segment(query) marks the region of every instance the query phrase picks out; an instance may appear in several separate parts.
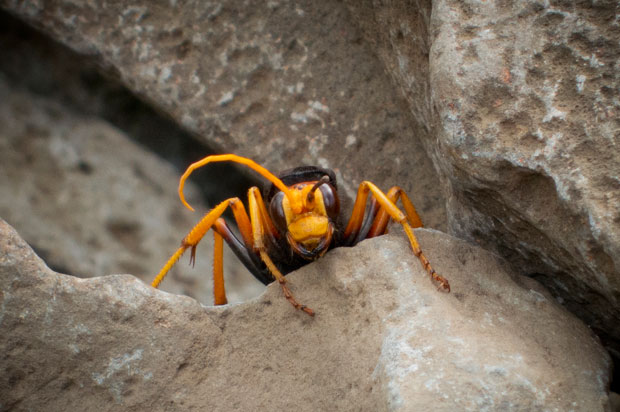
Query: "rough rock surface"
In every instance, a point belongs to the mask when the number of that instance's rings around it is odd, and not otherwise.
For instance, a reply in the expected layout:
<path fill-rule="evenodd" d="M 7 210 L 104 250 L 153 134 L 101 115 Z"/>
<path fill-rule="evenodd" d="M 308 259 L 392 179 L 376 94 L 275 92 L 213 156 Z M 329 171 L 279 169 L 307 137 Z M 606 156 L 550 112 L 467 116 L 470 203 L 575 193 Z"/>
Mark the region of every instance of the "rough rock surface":
<path fill-rule="evenodd" d="M 56 103 L 23 91 L 12 90 L 0 73 L 0 165 L 0 217 L 11 223 L 50 265 L 60 271 L 86 277 L 99 276 L 113 272 L 130 272 L 146 281 L 152 280 L 166 260 L 176 249 L 184 236 L 205 211 L 195 188 L 190 186 L 186 192 L 198 209 L 192 214 L 181 205 L 177 193 L 178 177 L 174 170 L 106 123 L 95 118 L 81 116 Z M 211 271 L 210 245 L 213 237 L 208 236 L 201 245 L 196 267 L 192 269 L 185 261 L 175 267 L 162 286 L 165 290 L 192 296 L 205 304 L 213 301 L 210 281 Z M 232 302 L 256 295 L 263 288 L 227 249 L 225 261 Z"/>
<path fill-rule="evenodd" d="M 613 1 L 589 3 L 555 2 L 546 7 L 534 1 L 506 7 L 487 4 L 459 6 L 458 2 L 440 1 L 435 5 L 434 26 L 436 32 L 431 55 L 433 93 L 441 123 L 438 135 L 442 152 L 450 154 L 450 184 L 453 194 L 449 202 L 451 230 L 457 235 L 475 240 L 508 256 L 526 272 L 544 274 L 538 278 L 566 301 L 566 305 L 579 314 L 602 334 L 620 346 L 620 148 L 620 102 L 617 98 L 620 87 L 620 28 L 617 19 L 620 3 Z"/>
<path fill-rule="evenodd" d="M 379 62 L 361 38 L 344 4 L 334 1 L 313 2 L 305 5 L 290 1 L 259 2 L 248 7 L 244 1 L 207 2 L 193 1 L 152 7 L 152 2 L 142 0 L 130 2 L 46 2 L 40 3 L 4 1 L 0 4 L 79 52 L 91 55 L 118 75 L 127 86 L 206 141 L 216 150 L 247 155 L 276 171 L 308 163 L 336 169 L 345 201 L 354 198 L 359 182 L 369 178 L 386 189 L 399 184 L 410 193 L 427 226 L 445 229 L 445 204 L 436 173 L 418 138 L 422 126 L 411 122 L 405 102 L 393 89 Z"/>
<path fill-rule="evenodd" d="M 335 167 L 350 199 L 360 179 L 369 177 L 385 187 L 398 183 L 410 191 L 428 226 L 443 228 L 442 199 L 428 160 L 422 153 L 419 137 L 440 172 L 448 203 L 450 232 L 496 250 L 526 273 L 535 274 L 619 351 L 620 289 L 619 281 L 620 223 L 618 132 L 618 65 L 618 2 L 612 1 L 589 3 L 527 1 L 501 4 L 442 0 L 438 1 L 386 1 L 380 7 L 369 2 L 348 2 L 350 12 L 372 47 L 367 47 L 342 4 L 326 1 L 305 8 L 286 0 L 241 8 L 239 2 L 190 3 L 148 8 L 146 2 L 121 3 L 27 2 L 3 1 L 3 5 L 75 49 L 94 56 L 117 72 L 126 84 L 199 135 L 223 149 L 248 154 L 274 168 L 308 162 Z M 381 60 L 407 100 L 403 105 L 382 75 L 371 49 Z"/>
<path fill-rule="evenodd" d="M 567 410 L 602 411 L 609 407 L 607 389 L 610 365 L 609 357 L 587 327 L 561 307 L 535 281 L 512 274 L 505 263 L 493 255 L 442 233 L 423 229 L 415 231 L 435 267 L 451 280 L 452 294 L 436 291 L 401 233 L 365 241 L 354 248 L 339 248 L 288 277 L 298 299 L 312 306 L 317 312 L 315 319 L 293 309 L 282 296 L 278 285 L 271 284 L 262 296 L 246 303 L 216 308 L 205 307 L 189 297 L 176 296 L 150 288 L 132 276 L 120 275 L 81 279 L 52 272 L 5 222 L 0 221 L 0 325 L 5 332 L 0 335 L 0 389 L 1 409 L 32 410 L 239 410 Z"/>
<path fill-rule="evenodd" d="M 620 104 L 617 98 L 620 87 L 620 27 L 618 23 L 620 4 L 616 1 L 584 2 L 538 1 L 504 2 L 453 1 L 449 0 L 407 2 L 398 0 L 380 3 L 348 1 L 351 12 L 394 80 L 401 87 L 415 117 L 430 126 L 432 132 L 421 135 L 446 188 L 450 233 L 476 242 L 507 257 L 521 272 L 537 276 L 564 304 L 595 328 L 620 357 L 620 135 Z"/>
<path fill-rule="evenodd" d="M 505 2 L 420 1 L 348 2 L 349 12 L 340 3 L 323 1 L 304 8 L 287 1 L 273 1 L 254 8 L 240 7 L 240 2 L 188 3 L 148 7 L 146 2 L 119 3 L 23 2 L 4 0 L 0 4 L 77 50 L 91 55 L 119 74 L 124 83 L 209 142 L 224 150 L 248 154 L 274 168 L 308 162 L 335 167 L 347 196 L 352 197 L 359 179 L 370 178 L 384 187 L 399 183 L 411 193 L 428 226 L 442 228 L 444 215 L 439 186 L 419 143 L 419 137 L 439 172 L 448 202 L 450 231 L 502 254 L 521 272 L 536 276 L 572 311 L 590 324 L 620 360 L 620 231 L 620 200 L 618 134 L 619 44 L 618 5 L 616 1 L 581 2 L 541 1 Z M 384 66 L 406 99 L 403 104 L 380 72 Z M 374 60 L 375 53 L 384 62 L 382 66 Z"/>

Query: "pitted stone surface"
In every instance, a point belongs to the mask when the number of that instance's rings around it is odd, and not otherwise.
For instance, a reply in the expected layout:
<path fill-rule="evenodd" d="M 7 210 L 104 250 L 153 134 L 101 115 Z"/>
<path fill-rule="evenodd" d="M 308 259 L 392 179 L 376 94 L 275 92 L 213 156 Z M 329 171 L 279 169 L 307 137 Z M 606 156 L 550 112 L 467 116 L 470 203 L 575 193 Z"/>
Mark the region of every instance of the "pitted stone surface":
<path fill-rule="evenodd" d="M 620 104 L 616 97 L 620 88 L 620 28 L 616 18 L 620 10 L 618 1 L 584 2 L 488 2 L 447 0 L 406 2 L 395 0 L 376 5 L 366 2 L 347 2 L 355 18 L 394 80 L 401 87 L 415 117 L 428 126 L 431 132 L 420 135 L 439 172 L 447 198 L 449 233 L 477 243 L 509 259 L 521 273 L 536 276 L 575 313 L 591 325 L 604 338 L 606 345 L 620 355 L 620 248 Z"/>
<path fill-rule="evenodd" d="M 493 255 L 434 230 L 415 231 L 434 266 L 451 281 L 452 293 L 437 292 L 401 233 L 365 241 L 354 248 L 337 248 L 320 260 L 288 276 L 293 293 L 317 312 L 314 319 L 295 309 L 285 300 L 277 283 L 269 286 L 263 295 L 247 303 L 214 308 L 204 307 L 191 298 L 160 292 L 127 275 L 80 279 L 52 272 L 6 223 L 0 224 L 0 326 L 11 333 L 0 334 L 2 376 L 0 381 L 1 409 L 48 410 L 232 410 L 488 410 L 573 410 L 602 411 L 608 408 L 609 357 L 586 326 L 562 308 L 536 282 L 510 273 L 505 263 Z"/>

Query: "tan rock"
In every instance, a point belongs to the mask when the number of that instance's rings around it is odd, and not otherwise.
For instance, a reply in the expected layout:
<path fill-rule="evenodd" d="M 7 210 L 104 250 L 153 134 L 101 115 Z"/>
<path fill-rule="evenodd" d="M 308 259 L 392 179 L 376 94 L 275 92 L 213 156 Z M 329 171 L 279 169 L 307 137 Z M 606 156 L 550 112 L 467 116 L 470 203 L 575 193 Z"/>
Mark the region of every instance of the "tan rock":
<path fill-rule="evenodd" d="M 534 274 L 572 311 L 588 322 L 610 348 L 620 351 L 620 159 L 618 125 L 619 104 L 611 91 L 620 89 L 620 73 L 617 64 L 620 58 L 619 30 L 616 23 L 605 17 L 618 14 L 618 3 L 613 1 L 590 4 L 524 2 L 505 8 L 485 3 L 471 8 L 463 7 L 461 1 L 437 1 L 433 11 L 436 35 L 430 55 L 431 78 L 440 123 L 436 136 L 446 156 L 443 168 L 453 195 L 449 197 L 450 231 L 456 235 L 473 241 L 510 259 L 523 273 Z"/>
<path fill-rule="evenodd" d="M 437 291 L 411 252 L 404 236 L 398 233 L 363 242 L 355 248 L 336 248 L 322 259 L 288 276 L 295 295 L 318 312 L 314 318 L 293 309 L 273 283 L 263 295 L 249 302 L 216 308 L 204 307 L 192 299 L 155 290 L 128 275 L 80 279 L 52 272 L 5 222 L 0 224 L 0 324 L 4 332 L 0 336 L 2 409 L 39 410 L 301 410 L 564 410 L 603 411 L 608 405 L 609 357 L 586 326 L 559 306 L 536 282 L 510 274 L 505 264 L 494 255 L 443 234 L 428 230 L 415 231 L 434 266 L 452 282 L 451 294 Z"/>
<path fill-rule="evenodd" d="M 349 8 L 369 43 L 404 94 L 415 117 L 430 128 L 421 135 L 446 190 L 449 234 L 472 241 L 507 258 L 520 273 L 537 277 L 570 310 L 589 324 L 615 354 L 616 364 L 620 358 L 620 158 L 618 126 L 620 107 L 616 98 L 620 83 L 620 52 L 618 24 L 612 16 L 618 16 L 618 1 L 582 2 L 473 2 L 457 0 L 417 1 L 414 6 L 405 1 L 389 0 L 380 3 L 348 1 Z"/>

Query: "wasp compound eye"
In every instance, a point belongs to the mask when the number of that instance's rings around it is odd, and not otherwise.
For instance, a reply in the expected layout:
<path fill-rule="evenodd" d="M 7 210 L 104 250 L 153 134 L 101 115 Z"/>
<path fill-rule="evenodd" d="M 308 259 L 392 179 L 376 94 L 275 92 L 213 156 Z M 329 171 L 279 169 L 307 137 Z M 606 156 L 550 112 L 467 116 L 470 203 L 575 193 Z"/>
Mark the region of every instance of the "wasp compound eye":
<path fill-rule="evenodd" d="M 284 211 L 283 202 L 285 194 L 282 192 L 278 192 L 272 199 L 269 206 L 269 213 L 272 220 L 277 229 L 281 232 L 285 232 L 287 227 L 286 216 Z"/>
<path fill-rule="evenodd" d="M 337 195 L 336 189 L 329 183 L 325 183 L 320 186 L 319 189 L 322 195 L 324 204 L 327 214 L 332 221 L 336 221 L 339 215 L 340 211 L 340 204 L 339 199 Z"/>

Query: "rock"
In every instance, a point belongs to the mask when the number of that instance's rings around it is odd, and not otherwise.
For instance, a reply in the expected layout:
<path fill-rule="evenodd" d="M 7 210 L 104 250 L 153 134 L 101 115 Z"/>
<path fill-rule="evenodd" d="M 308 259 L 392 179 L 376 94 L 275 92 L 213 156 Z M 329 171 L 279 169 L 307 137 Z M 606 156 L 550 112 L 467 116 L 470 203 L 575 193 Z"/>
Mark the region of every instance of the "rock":
<path fill-rule="evenodd" d="M 412 120 L 403 99 L 395 92 L 377 59 L 361 38 L 345 5 L 337 2 L 314 2 L 309 6 L 287 1 L 258 3 L 248 7 L 243 0 L 221 2 L 161 5 L 155 9 L 148 0 L 129 4 L 97 1 L 86 4 L 63 2 L 39 4 L 7 3 L 7 9 L 82 54 L 90 55 L 118 76 L 125 85 L 169 115 L 216 150 L 248 156 L 275 171 L 310 163 L 334 169 L 340 182 L 343 201 L 352 201 L 360 181 L 370 179 L 386 190 L 393 185 L 402 186 L 411 196 L 427 226 L 445 229 L 445 204 L 436 173 L 418 138 L 426 126 Z"/>
<path fill-rule="evenodd" d="M 572 5 L 559 3 L 546 7 L 533 0 L 511 8 L 490 9 L 486 4 L 469 10 L 452 7 L 458 2 L 437 2 L 435 25 L 437 32 L 431 55 L 433 90 L 442 124 L 438 136 L 445 153 L 450 153 L 448 170 L 453 194 L 448 203 L 452 233 L 473 240 L 508 257 L 524 272 L 533 274 L 565 301 L 566 305 L 595 328 L 610 345 L 620 349 L 620 181 L 620 159 L 618 127 L 619 104 L 612 91 L 620 88 L 620 72 L 617 65 L 620 53 L 618 24 L 606 17 L 619 13 L 618 2 Z M 455 47 L 455 38 L 464 39 Z"/>
<path fill-rule="evenodd" d="M 428 227 L 445 228 L 443 205 L 447 197 L 450 232 L 501 254 L 520 272 L 540 279 L 563 304 L 593 327 L 616 358 L 620 360 L 620 283 L 619 278 L 620 234 L 619 160 L 617 128 L 618 48 L 617 2 L 573 3 L 527 1 L 516 4 L 476 3 L 442 0 L 411 3 L 388 0 L 380 4 L 348 1 L 348 11 L 341 3 L 317 2 L 307 9 L 285 1 L 249 8 L 234 2 L 201 4 L 191 8 L 172 5 L 153 8 L 143 2 L 128 8 L 122 3 L 91 2 L 87 4 L 4 2 L 4 7 L 116 72 L 128 87 L 221 150 L 250 155 L 275 170 L 305 162 L 334 167 L 343 186 L 343 198 L 350 201 L 360 180 L 367 177 L 385 188 L 398 183 L 410 192 Z M 406 99 L 403 103 L 385 78 L 377 55 Z M 422 148 L 428 152 L 440 174 L 440 185 Z"/>
<path fill-rule="evenodd" d="M 617 92 L 620 87 L 620 51 L 617 0 L 591 3 L 525 1 L 517 3 L 438 1 L 417 2 L 415 7 L 403 1 L 386 1 L 379 6 L 366 2 L 348 2 L 353 16 L 396 83 L 402 90 L 418 121 L 432 125 L 430 132 L 420 135 L 439 173 L 446 193 L 450 233 L 477 243 L 509 259 L 515 268 L 540 280 L 570 309 L 594 328 L 608 347 L 620 357 L 620 165 Z"/>
<path fill-rule="evenodd" d="M 0 409 L 41 410 L 310 410 L 566 410 L 601 411 L 608 408 L 609 358 L 589 329 L 555 302 L 535 281 L 513 274 L 506 263 L 489 253 L 437 231 L 421 229 L 415 232 L 433 265 L 451 281 L 452 293 L 437 292 L 400 232 L 366 241 L 353 248 L 339 248 L 288 276 L 294 294 L 317 311 L 314 319 L 292 308 L 282 295 L 278 285 L 269 285 L 263 295 L 246 303 L 207 308 L 191 298 L 155 290 L 130 275 L 118 275 L 81 279 L 52 272 L 6 223 L 0 221 L 0 326 L 11 333 L 1 333 Z"/>
<path fill-rule="evenodd" d="M 192 214 L 182 206 L 177 196 L 178 175 L 170 166 L 131 141 L 122 133 L 99 119 L 82 116 L 53 101 L 11 88 L 0 74 L 0 125 L 0 185 L 5 195 L 0 197 L 0 216 L 11 223 L 50 265 L 60 271 L 86 277 L 99 276 L 113 272 L 129 272 L 146 281 L 151 281 L 168 258 L 178 247 L 180 241 L 206 211 L 195 187 L 190 186 L 186 192 L 198 211 Z M 187 263 L 187 258 L 177 265 L 162 286 L 167 290 L 192 296 L 205 303 L 213 302 L 211 283 L 203 280 L 211 278 L 211 261 L 212 237 L 208 236 L 200 246 L 196 267 L 192 269 Z M 263 287 L 238 261 L 233 254 L 226 250 L 225 265 L 233 302 L 259 294 Z"/>

